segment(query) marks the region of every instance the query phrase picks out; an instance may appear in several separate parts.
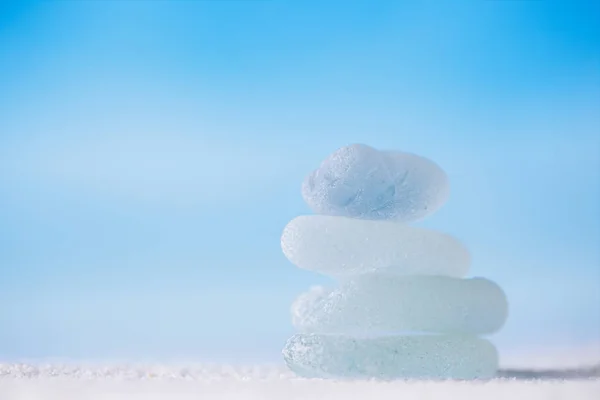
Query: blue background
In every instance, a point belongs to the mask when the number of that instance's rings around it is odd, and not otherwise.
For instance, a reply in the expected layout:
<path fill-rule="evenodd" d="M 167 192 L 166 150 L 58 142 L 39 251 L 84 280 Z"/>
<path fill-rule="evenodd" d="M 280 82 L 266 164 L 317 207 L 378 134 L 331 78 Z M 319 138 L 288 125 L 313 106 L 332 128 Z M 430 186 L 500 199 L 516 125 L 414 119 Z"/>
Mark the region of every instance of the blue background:
<path fill-rule="evenodd" d="M 511 316 L 504 330 L 492 338 L 503 353 L 531 347 L 577 346 L 600 341 L 600 3 L 593 1 L 253 1 L 5 1 L 0 4 L 0 358 L 7 359 L 56 357 L 79 358 L 184 358 L 239 361 L 278 361 L 280 349 L 292 330 L 288 308 L 296 295 L 314 284 L 328 283 L 328 279 L 293 267 L 280 252 L 279 237 L 285 224 L 296 215 L 310 213 L 300 196 L 301 179 L 337 147 L 356 142 L 413 152 L 433 159 L 447 171 L 451 181 L 451 198 L 441 211 L 418 224 L 451 233 L 466 243 L 473 255 L 472 275 L 494 278 L 505 290 L 511 302 Z"/>

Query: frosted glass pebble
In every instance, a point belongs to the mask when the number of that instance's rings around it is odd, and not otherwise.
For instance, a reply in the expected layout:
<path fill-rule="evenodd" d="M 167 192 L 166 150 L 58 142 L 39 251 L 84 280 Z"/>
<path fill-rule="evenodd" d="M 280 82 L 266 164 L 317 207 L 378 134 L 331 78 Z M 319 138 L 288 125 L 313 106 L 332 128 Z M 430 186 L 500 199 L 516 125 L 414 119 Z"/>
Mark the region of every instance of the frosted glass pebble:
<path fill-rule="evenodd" d="M 498 368 L 498 355 L 494 346 L 487 340 L 469 336 L 428 335 L 414 336 L 393 336 L 373 338 L 360 338 L 348 336 L 309 334 L 296 334 L 289 339 L 283 350 L 284 359 L 290 369 L 300 376 L 309 378 L 380 379 L 485 379 L 494 377 Z"/>
<path fill-rule="evenodd" d="M 464 334 L 490 334 L 499 330 L 507 320 L 508 306 L 504 292 L 495 283 L 483 278 L 461 279 L 438 276 L 410 276 L 404 277 L 380 275 L 365 275 L 342 283 L 339 288 L 332 290 L 317 287 L 299 296 L 292 306 L 292 320 L 295 327 L 302 332 L 359 334 L 370 334 L 376 332 L 426 332 Z"/>
<path fill-rule="evenodd" d="M 449 184 L 445 172 L 435 163 L 423 157 L 408 153 L 393 151 L 379 151 L 364 144 L 354 144 L 340 148 L 327 157 L 318 168 L 306 177 L 302 185 L 302 195 L 305 201 L 316 214 L 345 216 L 366 219 L 391 219 L 403 222 L 415 221 L 433 213 L 445 203 L 449 194 Z"/>
<path fill-rule="evenodd" d="M 336 277 L 374 272 L 396 274 L 443 275 L 461 277 L 467 275 L 470 265 L 470 256 L 468 251 L 458 240 L 447 234 L 387 221 L 370 221 L 341 217 L 312 215 L 294 218 L 284 229 L 281 239 L 281 246 L 284 254 L 292 263 L 301 268 Z"/>

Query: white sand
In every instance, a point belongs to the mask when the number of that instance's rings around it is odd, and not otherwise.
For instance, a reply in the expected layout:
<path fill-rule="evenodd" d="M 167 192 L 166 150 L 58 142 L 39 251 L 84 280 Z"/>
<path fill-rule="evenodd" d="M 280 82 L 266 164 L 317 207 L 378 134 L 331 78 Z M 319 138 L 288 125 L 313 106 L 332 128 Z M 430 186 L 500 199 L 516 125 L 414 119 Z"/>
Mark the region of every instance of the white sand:
<path fill-rule="evenodd" d="M 296 379 L 283 367 L 258 366 L 250 367 L 236 367 L 225 365 L 190 365 L 186 366 L 166 365 L 142 365 L 10 364 L 0 365 L 0 400 L 153 400 L 157 399 L 174 400 L 200 399 L 205 400 L 326 400 L 363 399 L 388 400 L 433 400 L 437 399 L 484 400 L 508 399 L 513 400 L 595 400 L 600 399 L 600 378 L 571 380 L 559 379 L 496 379 L 485 382 L 451 382 L 401 381 L 391 382 L 357 381 L 350 382 Z"/>

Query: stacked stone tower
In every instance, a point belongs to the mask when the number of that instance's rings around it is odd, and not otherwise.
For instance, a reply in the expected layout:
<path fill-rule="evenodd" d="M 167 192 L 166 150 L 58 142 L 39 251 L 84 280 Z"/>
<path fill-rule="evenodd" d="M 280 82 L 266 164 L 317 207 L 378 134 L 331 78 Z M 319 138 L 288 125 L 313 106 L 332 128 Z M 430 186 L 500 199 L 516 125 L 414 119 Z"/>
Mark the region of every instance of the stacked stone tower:
<path fill-rule="evenodd" d="M 283 252 L 290 261 L 299 267 L 334 277 L 338 285 L 331 289 L 316 287 L 299 296 L 292 306 L 293 324 L 299 332 L 289 339 L 283 351 L 285 361 L 295 373 L 307 377 L 396 379 L 403 378 L 458 379 L 491 378 L 499 368 L 496 347 L 480 336 L 495 333 L 506 321 L 508 305 L 504 293 L 494 282 L 481 278 L 465 279 L 470 267 L 469 251 L 450 235 L 407 225 L 434 212 L 442 206 L 448 197 L 449 187 L 446 175 L 434 162 L 409 153 L 380 151 L 364 145 L 350 145 L 336 151 L 305 179 L 302 188 L 303 198 L 317 215 L 297 217 L 285 227 L 281 240 Z"/>

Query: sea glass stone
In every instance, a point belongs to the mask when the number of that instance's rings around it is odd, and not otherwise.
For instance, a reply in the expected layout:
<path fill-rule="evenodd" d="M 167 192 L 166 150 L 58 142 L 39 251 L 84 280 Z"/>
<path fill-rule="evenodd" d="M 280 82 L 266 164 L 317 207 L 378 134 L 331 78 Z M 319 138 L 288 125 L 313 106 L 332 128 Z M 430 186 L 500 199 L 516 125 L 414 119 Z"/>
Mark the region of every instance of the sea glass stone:
<path fill-rule="evenodd" d="M 318 287 L 298 297 L 292 306 L 292 322 L 299 331 L 306 332 L 327 333 L 362 334 L 398 332 L 424 332 L 480 335 L 491 334 L 499 330 L 505 323 L 508 313 L 508 304 L 504 292 L 492 281 L 482 278 L 462 279 L 438 276 L 410 276 L 364 275 L 341 283 L 338 288 L 330 290 Z"/>
<path fill-rule="evenodd" d="M 393 151 L 380 151 L 363 144 L 354 144 L 337 149 L 323 161 L 320 166 L 306 177 L 302 185 L 302 195 L 305 201 L 316 214 L 344 216 L 363 219 L 390 220 L 401 222 L 409 222 L 421 219 L 435 212 L 446 202 L 449 194 L 449 183 L 445 172 L 435 163 L 423 157 L 408 153 Z"/>
<path fill-rule="evenodd" d="M 290 369 L 300 376 L 309 378 L 368 379 L 488 379 L 496 374 L 498 367 L 498 355 L 495 347 L 487 340 L 471 336 L 455 336 L 451 335 L 393 336 L 370 338 L 364 338 L 339 335 L 305 334 L 300 333 L 293 336 L 288 340 L 283 351 L 284 360 Z"/>
<path fill-rule="evenodd" d="M 284 254 L 295 266 L 335 277 L 339 277 L 370 273 L 436 275 L 463 277 L 468 273 L 470 265 L 470 253 L 458 240 L 447 234 L 426 229 L 385 221 L 362 220 L 343 217 L 316 215 L 295 217 L 284 229 L 281 239 L 281 246 Z"/>

